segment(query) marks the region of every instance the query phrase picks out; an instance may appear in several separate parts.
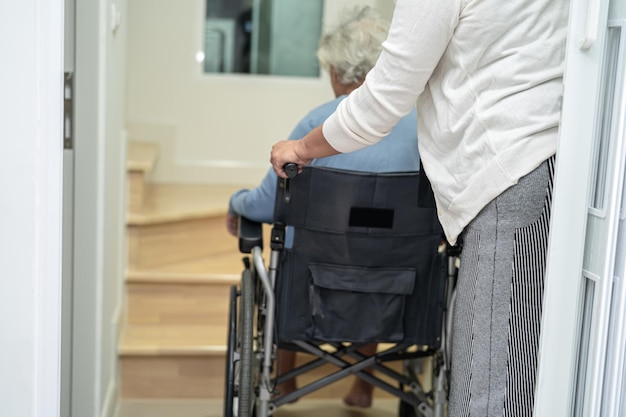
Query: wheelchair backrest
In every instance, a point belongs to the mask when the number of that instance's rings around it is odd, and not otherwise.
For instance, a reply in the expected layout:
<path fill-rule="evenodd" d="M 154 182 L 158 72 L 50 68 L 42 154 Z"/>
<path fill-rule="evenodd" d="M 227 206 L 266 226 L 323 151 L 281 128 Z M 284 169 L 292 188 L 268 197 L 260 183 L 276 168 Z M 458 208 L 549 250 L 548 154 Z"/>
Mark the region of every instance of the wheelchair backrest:
<path fill-rule="evenodd" d="M 344 233 L 396 235 L 441 233 L 441 228 L 437 219 L 433 194 L 427 177 L 419 172 L 385 173 L 368 173 L 320 167 L 304 167 L 301 173 L 291 180 L 279 180 L 275 204 L 274 221 L 299 228 L 327 231 L 331 233 Z"/>
<path fill-rule="evenodd" d="M 425 176 L 418 172 L 394 173 L 366 173 L 319 167 L 304 167 L 301 174 L 289 180 L 279 180 L 275 205 L 274 222 L 293 228 L 293 245 L 282 254 L 276 281 L 278 338 L 283 341 L 302 340 L 362 342 L 407 342 L 433 346 L 439 342 L 444 280 L 442 276 L 443 261 L 437 249 L 442 238 L 442 230 L 437 218 L 432 192 Z"/>

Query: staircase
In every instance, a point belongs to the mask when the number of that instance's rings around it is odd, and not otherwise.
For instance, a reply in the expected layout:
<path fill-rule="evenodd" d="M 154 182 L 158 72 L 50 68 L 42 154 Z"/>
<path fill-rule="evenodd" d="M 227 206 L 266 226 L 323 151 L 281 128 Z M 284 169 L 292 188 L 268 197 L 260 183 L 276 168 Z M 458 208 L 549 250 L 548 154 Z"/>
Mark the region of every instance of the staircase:
<path fill-rule="evenodd" d="M 225 217 L 228 198 L 239 186 L 221 186 L 157 184 L 150 182 L 150 175 L 158 159 L 158 148 L 152 143 L 130 142 L 127 154 L 128 200 L 127 230 L 128 268 L 125 279 L 126 313 L 119 351 L 121 370 L 121 398 L 220 398 L 223 392 L 225 351 L 229 289 L 230 285 L 238 282 L 242 266 L 241 255 L 237 250 L 237 241 L 225 231 Z"/>
<path fill-rule="evenodd" d="M 156 145 L 148 142 L 130 142 L 127 154 L 128 213 L 127 218 L 128 269 L 125 279 L 125 317 L 119 349 L 122 399 L 223 399 L 229 291 L 231 285 L 237 283 L 243 266 L 237 247 L 237 240 L 226 232 L 225 222 L 228 199 L 233 192 L 242 187 L 229 185 L 179 185 L 150 182 L 150 175 L 158 160 L 159 151 Z M 341 398 L 347 389 L 351 379 L 344 379 L 310 395 L 313 398 Z M 316 377 L 314 373 L 298 381 L 302 384 Z M 389 397 L 385 392 L 376 389 L 376 397 Z M 269 227 L 265 227 L 265 237 L 269 236 Z M 326 370 L 334 368 L 327 364 Z"/>

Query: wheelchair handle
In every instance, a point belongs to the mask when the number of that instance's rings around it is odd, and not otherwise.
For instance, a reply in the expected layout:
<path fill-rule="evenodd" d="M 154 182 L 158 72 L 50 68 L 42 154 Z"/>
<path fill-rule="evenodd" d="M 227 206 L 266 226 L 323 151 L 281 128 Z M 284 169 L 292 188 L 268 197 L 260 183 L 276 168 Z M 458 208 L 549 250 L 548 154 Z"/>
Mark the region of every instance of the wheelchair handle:
<path fill-rule="evenodd" d="M 294 178 L 298 173 L 298 165 L 294 163 L 286 163 L 283 167 L 284 171 L 288 178 Z"/>
<path fill-rule="evenodd" d="M 290 188 L 290 183 L 289 179 L 294 178 L 298 173 L 298 165 L 294 163 L 287 163 L 283 165 L 283 169 L 288 178 L 282 178 L 282 187 L 284 190 L 284 199 L 286 203 L 289 203 L 291 197 Z"/>

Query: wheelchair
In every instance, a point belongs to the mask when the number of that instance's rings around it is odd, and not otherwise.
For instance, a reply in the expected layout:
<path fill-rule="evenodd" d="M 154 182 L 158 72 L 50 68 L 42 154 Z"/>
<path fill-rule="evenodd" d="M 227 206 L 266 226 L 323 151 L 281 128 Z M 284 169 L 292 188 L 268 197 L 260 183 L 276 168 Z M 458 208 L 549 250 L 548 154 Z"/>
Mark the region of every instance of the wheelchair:
<path fill-rule="evenodd" d="M 239 250 L 246 255 L 240 284 L 231 286 L 227 346 L 224 417 L 268 417 L 280 407 L 349 375 L 354 375 L 398 398 L 398 416 L 444 417 L 447 413 L 450 321 L 458 258 L 456 248 L 445 245 L 428 178 L 419 172 L 374 174 L 319 167 L 306 167 L 289 179 L 278 179 L 274 217 L 270 239 L 269 267 L 264 264 L 262 226 L 241 217 L 239 227 Z M 282 382 L 329 363 L 334 365 L 332 372 L 283 396 L 276 396 L 275 387 Z M 279 347 L 309 353 L 313 359 L 282 375 L 276 364 Z M 383 344 L 376 354 L 368 357 L 359 352 L 359 348 L 370 343 Z M 429 365 L 429 379 L 420 383 L 418 376 L 425 364 Z M 389 366 L 392 361 L 402 361 L 403 371 L 399 372 Z"/>

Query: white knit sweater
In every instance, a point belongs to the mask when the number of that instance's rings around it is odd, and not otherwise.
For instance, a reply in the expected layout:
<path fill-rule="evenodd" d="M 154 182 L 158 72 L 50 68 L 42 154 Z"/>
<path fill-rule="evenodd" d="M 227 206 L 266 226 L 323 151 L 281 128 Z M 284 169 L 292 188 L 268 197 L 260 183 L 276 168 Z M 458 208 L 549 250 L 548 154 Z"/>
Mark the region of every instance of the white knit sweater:
<path fill-rule="evenodd" d="M 353 92 L 324 124 L 323 132 L 330 145 L 341 152 L 349 152 L 376 142 L 386 135 L 392 127 L 417 101 L 419 148 L 425 170 L 433 186 L 440 219 L 448 239 L 453 244 L 466 225 L 492 200 L 556 152 L 560 113 L 563 69 L 569 0 L 397 0 L 389 35 L 378 62 L 362 87 Z"/>

